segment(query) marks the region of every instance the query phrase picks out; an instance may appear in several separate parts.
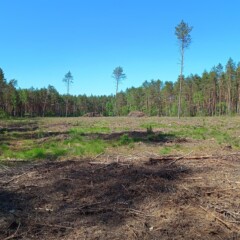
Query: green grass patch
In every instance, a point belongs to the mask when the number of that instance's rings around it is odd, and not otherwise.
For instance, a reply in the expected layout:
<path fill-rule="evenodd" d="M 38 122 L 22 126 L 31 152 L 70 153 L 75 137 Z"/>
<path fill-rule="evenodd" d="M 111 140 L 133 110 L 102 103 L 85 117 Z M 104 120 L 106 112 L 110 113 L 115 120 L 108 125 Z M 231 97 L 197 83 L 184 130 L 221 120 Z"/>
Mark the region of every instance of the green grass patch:
<path fill-rule="evenodd" d="M 108 127 L 82 127 L 80 128 L 72 128 L 69 130 L 69 134 L 72 135 L 78 135 L 76 134 L 82 135 L 94 133 L 108 133 L 110 132 L 110 128 Z"/>
<path fill-rule="evenodd" d="M 36 148 L 23 152 L 23 159 L 43 159 L 47 157 L 47 154 L 46 149 L 42 148 Z"/>
<path fill-rule="evenodd" d="M 94 139 L 96 140 L 88 140 L 82 141 L 78 143 L 72 143 L 68 144 L 68 151 L 70 155 L 75 156 L 93 156 L 97 154 L 99 154 L 105 151 L 107 144 L 103 141 L 99 139 Z"/>
<path fill-rule="evenodd" d="M 154 129 L 152 128 L 164 128 L 169 127 L 167 124 L 155 122 L 147 122 L 149 123 L 144 123 L 140 125 L 140 128 L 146 129 L 150 128 Z"/>
<path fill-rule="evenodd" d="M 0 151 L 2 152 L 10 150 L 9 149 L 9 145 L 4 143 L 5 144 L 1 144 L 0 147 Z"/>
<path fill-rule="evenodd" d="M 45 149 L 43 148 L 32 148 L 34 149 L 19 151 L 10 151 L 12 150 L 5 151 L 1 157 L 2 160 L 7 159 L 16 159 L 29 160 L 42 159 L 46 158 L 47 154 Z"/>
<path fill-rule="evenodd" d="M 170 133 L 178 137 L 190 138 L 194 139 L 205 140 L 207 138 L 208 134 L 208 128 L 204 127 L 188 126 L 184 126 L 186 127 L 179 127 L 179 129 L 175 129 L 174 131 L 170 131 Z"/>
<path fill-rule="evenodd" d="M 163 155 L 167 155 L 171 153 L 172 152 L 172 148 L 168 147 L 164 147 L 160 150 L 160 154 Z"/>
<path fill-rule="evenodd" d="M 128 134 L 124 134 L 121 136 L 120 137 L 118 141 L 119 145 L 128 145 L 134 142 L 134 139 L 128 136 Z"/>
<path fill-rule="evenodd" d="M 210 127 L 202 126 L 183 126 L 178 129 L 179 130 L 175 129 L 174 131 L 170 131 L 170 133 L 178 137 L 182 137 L 196 139 L 198 140 L 215 139 L 218 144 L 228 144 L 232 145 L 236 147 L 240 147 L 240 140 L 232 135 L 227 130 L 221 129 L 216 126 L 208 126 Z"/>

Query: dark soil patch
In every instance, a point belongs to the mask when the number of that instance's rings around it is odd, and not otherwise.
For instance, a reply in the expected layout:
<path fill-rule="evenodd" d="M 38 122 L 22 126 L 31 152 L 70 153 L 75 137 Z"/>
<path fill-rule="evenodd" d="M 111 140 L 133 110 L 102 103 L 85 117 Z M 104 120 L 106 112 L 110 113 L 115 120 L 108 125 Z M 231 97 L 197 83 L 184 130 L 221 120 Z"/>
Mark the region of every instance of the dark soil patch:
<path fill-rule="evenodd" d="M 105 140 L 116 140 L 114 141 L 121 139 L 122 136 L 126 136 L 136 142 L 146 142 L 151 143 L 149 142 L 158 143 L 169 143 L 173 142 L 178 143 L 183 143 L 188 141 L 184 138 L 179 138 L 172 134 L 168 134 L 158 131 L 154 131 L 156 132 L 149 133 L 145 131 L 124 131 L 122 132 L 118 132 L 107 134 L 99 133 L 101 134 L 82 134 L 86 136 L 91 136 L 95 138 L 99 138 Z"/>
<path fill-rule="evenodd" d="M 178 163 L 170 165 L 166 162 L 160 162 L 156 165 L 141 161 L 137 163 L 125 162 L 91 162 L 91 160 L 49 162 L 29 165 L 20 165 L 0 172 L 0 238 L 4 239 L 8 237 L 19 239 L 148 239 L 234 239 L 231 237 L 237 236 L 237 225 L 231 225 L 230 221 L 237 217 L 239 206 L 239 197 L 238 190 L 231 190 L 235 186 L 229 186 L 227 181 L 221 182 L 223 169 L 226 174 L 231 173 L 231 177 L 236 177 L 238 173 L 225 159 L 222 164 L 209 161 L 203 164 L 199 161 L 188 161 L 187 165 Z M 230 229 L 212 217 L 212 213 L 216 214 L 222 219 L 229 222 Z M 230 188 L 226 197 L 226 190 L 222 192 L 221 188 Z M 206 207 L 209 214 L 202 210 L 201 206 Z M 224 216 L 225 212 L 232 213 L 232 216 Z M 212 178 L 216 180 L 209 183 Z"/>

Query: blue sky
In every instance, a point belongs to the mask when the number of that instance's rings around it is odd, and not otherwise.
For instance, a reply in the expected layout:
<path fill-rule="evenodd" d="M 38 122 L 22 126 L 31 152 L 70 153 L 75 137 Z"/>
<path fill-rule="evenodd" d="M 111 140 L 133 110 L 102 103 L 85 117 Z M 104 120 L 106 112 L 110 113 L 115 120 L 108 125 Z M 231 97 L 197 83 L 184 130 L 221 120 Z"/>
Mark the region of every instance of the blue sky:
<path fill-rule="evenodd" d="M 186 52 L 184 74 L 201 74 L 205 69 L 209 70 L 220 62 L 225 65 L 230 56 L 236 62 L 240 61 L 240 33 L 239 29 L 240 19 L 240 0 L 116 0 L 4 0 L 0 0 L 0 27 L 1 31 L 0 50 L 0 66 L 4 71 L 6 79 L 18 79 L 18 88 L 39 88 L 53 85 L 61 94 L 67 91 L 62 79 L 69 69 L 74 77 L 74 82 L 70 89 L 70 93 L 76 95 L 81 94 L 94 95 L 111 94 L 115 93 L 115 85 L 112 76 L 113 69 L 118 66 L 122 66 L 127 76 L 126 80 L 121 84 L 120 89 L 124 90 L 132 86 L 139 87 L 145 80 L 158 79 L 164 81 L 175 81 L 179 73 L 179 52 L 176 38 L 174 33 L 175 27 L 182 19 L 195 28 L 192 32 L 192 44 Z"/>

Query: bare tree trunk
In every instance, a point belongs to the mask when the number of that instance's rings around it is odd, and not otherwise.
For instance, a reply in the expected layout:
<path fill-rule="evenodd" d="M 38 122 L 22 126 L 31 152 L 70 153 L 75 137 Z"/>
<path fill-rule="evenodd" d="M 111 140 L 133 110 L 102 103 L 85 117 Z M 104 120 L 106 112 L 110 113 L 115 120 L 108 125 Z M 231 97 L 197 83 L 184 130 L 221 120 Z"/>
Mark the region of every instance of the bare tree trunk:
<path fill-rule="evenodd" d="M 184 58 L 184 47 L 182 42 L 181 53 L 181 65 L 180 74 L 179 87 L 179 91 L 178 106 L 178 117 L 180 120 L 181 112 L 181 105 L 182 89 L 183 74 Z"/>
<path fill-rule="evenodd" d="M 116 111 L 115 115 L 116 115 L 120 114 L 118 112 L 118 105 L 117 101 L 118 103 L 117 99 L 118 89 L 119 80 L 117 78 L 116 80 L 116 88 L 115 101 L 115 111 Z"/>
<path fill-rule="evenodd" d="M 67 95 L 66 104 L 66 111 L 65 115 L 67 118 L 68 114 L 68 97 Z"/>
<path fill-rule="evenodd" d="M 229 81 L 228 90 L 228 114 L 232 113 L 231 112 L 231 84 Z M 228 80 L 231 81 L 231 80 L 232 79 Z"/>
<path fill-rule="evenodd" d="M 42 117 L 45 117 L 45 111 L 47 103 L 48 94 L 46 94 L 45 100 L 43 104 L 43 110 Z"/>

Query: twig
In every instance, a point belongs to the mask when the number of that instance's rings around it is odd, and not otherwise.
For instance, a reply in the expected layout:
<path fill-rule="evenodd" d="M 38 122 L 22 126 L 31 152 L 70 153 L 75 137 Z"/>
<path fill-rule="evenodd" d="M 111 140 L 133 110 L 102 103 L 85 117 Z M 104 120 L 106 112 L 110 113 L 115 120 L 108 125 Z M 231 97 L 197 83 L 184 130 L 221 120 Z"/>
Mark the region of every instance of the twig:
<path fill-rule="evenodd" d="M 134 209 L 130 208 L 123 208 L 126 210 L 136 215 L 139 215 L 143 217 L 156 217 L 153 215 L 144 213 L 144 212 Z"/>
<path fill-rule="evenodd" d="M 169 163 L 169 166 L 181 159 L 186 158 L 186 156 L 188 156 L 194 151 L 192 151 L 187 154 L 177 158 L 173 161 Z"/>
<path fill-rule="evenodd" d="M 78 210 L 79 210 L 90 207 L 98 205 L 104 203 L 102 202 L 95 202 L 97 203 L 86 204 L 79 207 L 78 206 Z"/>
<path fill-rule="evenodd" d="M 217 156 L 212 155 L 200 156 L 196 156 L 186 157 L 189 155 L 194 151 L 191 151 L 191 152 L 185 155 L 179 157 L 167 156 L 155 158 L 149 158 L 149 161 L 162 161 L 160 160 L 164 161 L 173 160 L 174 158 L 174 161 L 177 161 L 181 159 L 194 160 L 207 159 L 212 158 Z"/>
<path fill-rule="evenodd" d="M 191 151 L 191 152 L 183 156 L 182 156 L 175 158 L 171 156 L 167 156 L 155 158 L 149 158 L 149 161 L 162 161 L 160 160 L 165 161 L 171 160 L 175 159 L 174 160 L 171 164 L 181 159 L 193 160 L 197 160 L 213 158 L 221 158 L 228 157 L 230 155 L 239 155 L 240 153 L 234 153 L 227 155 L 210 155 L 200 156 L 196 156 L 186 157 L 189 155 L 194 151 Z"/>
<path fill-rule="evenodd" d="M 90 165 L 109 165 L 113 163 L 114 162 L 109 162 L 111 163 L 107 162 L 109 163 L 105 162 L 89 162 Z"/>
<path fill-rule="evenodd" d="M 239 187 L 235 187 L 233 188 L 229 188 L 223 189 L 212 191 L 206 192 L 206 194 L 210 195 L 210 194 L 222 192 L 232 190 L 239 189 Z"/>
<path fill-rule="evenodd" d="M 10 168 L 4 165 L 0 164 L 0 168 L 2 168 L 5 170 L 3 171 L 8 171 L 9 169 Z M 0 170 L 1 170 L 2 169 L 0 169 Z"/>
<path fill-rule="evenodd" d="M 3 184 L 8 184 L 13 181 L 18 179 L 25 175 L 26 175 L 30 172 L 26 172 L 22 174 L 15 177 L 14 177 L 8 181 L 4 182 L 1 183 Z"/>
<path fill-rule="evenodd" d="M 220 222 L 226 227 L 231 230 L 231 226 L 226 222 L 220 218 L 218 217 L 214 214 L 210 212 L 206 209 L 203 207 L 201 206 L 199 207 L 207 213 L 211 214 L 212 218 L 213 217 Z"/>
<path fill-rule="evenodd" d="M 200 177 L 194 177 L 196 178 L 193 177 L 191 178 L 183 178 L 183 180 L 202 180 L 204 178 Z"/>
<path fill-rule="evenodd" d="M 51 227 L 56 228 L 62 228 L 69 229 L 73 230 L 74 228 L 73 227 L 58 225 L 47 224 L 41 223 L 35 223 L 36 225 L 43 226 Z"/>
<path fill-rule="evenodd" d="M 138 239 L 138 237 L 134 230 L 136 230 L 132 228 L 128 225 L 126 225 L 131 231 L 136 239 Z"/>
<path fill-rule="evenodd" d="M 12 163 L 22 162 L 26 162 L 26 160 L 22 159 L 5 159 L 2 161 L 9 163 L 9 162 Z"/>
<path fill-rule="evenodd" d="M 99 154 L 93 158 L 95 160 L 99 157 L 105 153 L 103 152 Z"/>
<path fill-rule="evenodd" d="M 15 232 L 11 235 L 3 239 L 3 240 L 7 240 L 11 239 L 15 237 L 20 227 L 21 223 L 19 222 L 18 226 Z"/>

